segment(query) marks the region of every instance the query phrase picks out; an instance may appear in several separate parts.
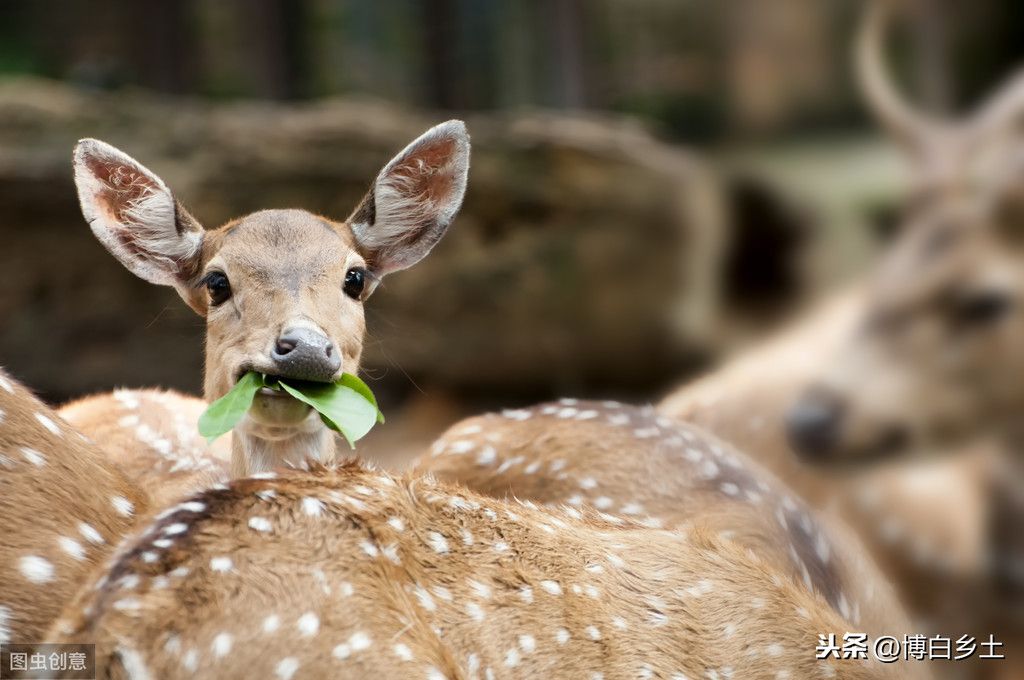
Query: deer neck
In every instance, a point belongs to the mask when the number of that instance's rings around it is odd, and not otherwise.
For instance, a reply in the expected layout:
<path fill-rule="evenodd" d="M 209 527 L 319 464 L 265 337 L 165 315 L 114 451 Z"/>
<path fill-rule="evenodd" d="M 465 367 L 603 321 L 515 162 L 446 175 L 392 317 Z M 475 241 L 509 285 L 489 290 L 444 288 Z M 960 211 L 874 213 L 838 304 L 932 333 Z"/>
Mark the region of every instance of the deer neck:
<path fill-rule="evenodd" d="M 308 461 L 312 460 L 327 464 L 333 463 L 335 456 L 335 438 L 330 430 L 318 422 L 314 427 L 282 433 L 243 422 L 232 432 L 232 450 L 231 473 L 234 478 L 269 472 L 282 467 L 301 469 L 307 468 Z"/>

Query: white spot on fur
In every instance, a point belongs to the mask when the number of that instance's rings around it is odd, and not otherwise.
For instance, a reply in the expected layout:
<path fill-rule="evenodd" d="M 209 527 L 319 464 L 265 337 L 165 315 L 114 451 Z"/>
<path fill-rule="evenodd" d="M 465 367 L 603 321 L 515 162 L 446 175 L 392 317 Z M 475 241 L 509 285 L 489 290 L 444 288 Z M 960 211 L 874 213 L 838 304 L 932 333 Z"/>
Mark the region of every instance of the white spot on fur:
<path fill-rule="evenodd" d="M 349 645 L 353 651 L 361 651 L 370 647 L 372 643 L 371 638 L 366 634 L 362 632 L 355 632 L 350 638 L 348 642 Z"/>
<path fill-rule="evenodd" d="M 41 413 L 35 413 L 34 415 L 38 422 L 47 430 L 51 433 L 59 436 L 61 433 L 59 426 L 49 417 Z"/>
<path fill-rule="evenodd" d="M 567 643 L 571 636 L 568 630 L 564 628 L 559 628 L 556 632 L 555 638 L 559 645 L 563 645 Z"/>
<path fill-rule="evenodd" d="M 318 499 L 310 497 L 304 497 L 301 502 L 302 509 L 305 514 L 312 517 L 316 517 L 321 515 L 325 507 L 323 502 Z"/>
<path fill-rule="evenodd" d="M 314 612 L 307 612 L 298 619 L 297 626 L 301 635 L 305 637 L 311 637 L 319 633 L 320 623 L 319 617 Z"/>
<path fill-rule="evenodd" d="M 396 656 L 400 659 L 407 662 L 413 660 L 413 655 L 411 650 L 405 643 L 398 643 L 394 645 L 393 650 Z"/>
<path fill-rule="evenodd" d="M 484 599 L 489 599 L 492 595 L 492 589 L 487 585 L 473 579 L 470 579 L 469 583 L 471 588 L 476 595 Z"/>
<path fill-rule="evenodd" d="M 42 557 L 32 555 L 22 557 L 19 561 L 19 568 L 24 577 L 33 583 L 38 584 L 46 583 L 53 580 L 54 572 L 54 568 L 51 562 Z"/>
<path fill-rule="evenodd" d="M 448 445 L 447 450 L 450 454 L 457 455 L 461 455 L 467 453 L 475 448 L 476 448 L 476 443 L 470 440 L 459 440 L 453 442 Z"/>
<path fill-rule="evenodd" d="M 528 654 L 534 652 L 536 648 L 536 641 L 533 635 L 523 634 L 518 637 L 518 643 L 520 648 L 523 652 Z"/>
<path fill-rule="evenodd" d="M 506 653 L 504 661 L 504 665 L 509 668 L 515 668 L 519 663 L 521 659 L 518 649 L 510 648 Z"/>
<path fill-rule="evenodd" d="M 183 666 L 189 671 L 194 673 L 198 667 L 198 652 L 194 649 L 190 649 L 184 656 L 182 660 Z"/>
<path fill-rule="evenodd" d="M 435 531 L 430 531 L 428 534 L 428 541 L 431 548 L 436 552 L 440 554 L 447 553 L 449 550 L 449 546 L 446 538 L 441 534 Z"/>
<path fill-rule="evenodd" d="M 294 657 L 286 657 L 279 662 L 275 669 L 276 676 L 281 680 L 290 680 L 294 675 L 300 666 L 300 662 Z"/>
<path fill-rule="evenodd" d="M 476 464 L 483 466 L 490 465 L 494 463 L 497 457 L 496 449 L 492 446 L 488 445 L 481 449 L 481 450 L 476 457 Z"/>
<path fill-rule="evenodd" d="M 587 637 L 595 641 L 601 639 L 601 632 L 597 627 L 592 625 L 593 626 L 588 626 L 585 630 Z"/>
<path fill-rule="evenodd" d="M 233 643 L 233 637 L 228 633 L 222 632 L 215 637 L 211 646 L 211 650 L 216 657 L 221 658 L 230 653 Z"/>
<path fill-rule="evenodd" d="M 268 532 L 272 530 L 272 525 L 270 521 L 263 517 L 253 516 L 248 521 L 248 526 L 252 529 L 259 532 Z"/>
<path fill-rule="evenodd" d="M 42 453 L 34 449 L 27 447 L 22 447 L 21 450 L 22 455 L 26 461 L 38 467 L 45 465 L 46 459 Z"/>
<path fill-rule="evenodd" d="M 230 557 L 224 556 L 220 556 L 211 559 L 210 563 L 210 567 L 213 571 L 222 573 L 230 571 L 233 567 L 233 562 Z"/>
<path fill-rule="evenodd" d="M 559 583 L 555 581 L 551 580 L 545 580 L 540 582 L 541 588 L 547 592 L 552 595 L 561 595 L 563 591 Z"/>
<path fill-rule="evenodd" d="M 57 539 L 58 544 L 63 551 L 72 557 L 77 560 L 83 560 L 85 556 L 85 549 L 78 541 L 69 537 L 62 536 Z"/>
<path fill-rule="evenodd" d="M 413 591 L 421 606 L 428 611 L 432 612 L 436 610 L 436 604 L 430 593 L 421 586 L 416 586 Z"/>
<path fill-rule="evenodd" d="M 120 659 L 127 677 L 133 680 L 152 680 L 153 677 L 145 663 L 141 654 L 137 651 L 133 649 L 121 647 L 117 647 L 115 653 Z"/>
<path fill-rule="evenodd" d="M 111 502 L 116 511 L 123 516 L 130 517 L 134 514 L 134 504 L 127 499 L 121 496 L 115 496 L 111 498 Z"/>
<path fill-rule="evenodd" d="M 277 631 L 280 625 L 280 619 L 278 615 L 272 614 L 265 618 L 262 625 L 263 631 L 268 634 Z"/>
<path fill-rule="evenodd" d="M 466 603 L 466 612 L 471 618 L 478 622 L 483 621 L 485 617 L 484 611 L 478 603 L 472 602 Z"/>
<path fill-rule="evenodd" d="M 392 516 L 387 520 L 389 525 L 396 531 L 401 532 L 405 530 L 405 524 L 403 519 L 396 516 Z"/>

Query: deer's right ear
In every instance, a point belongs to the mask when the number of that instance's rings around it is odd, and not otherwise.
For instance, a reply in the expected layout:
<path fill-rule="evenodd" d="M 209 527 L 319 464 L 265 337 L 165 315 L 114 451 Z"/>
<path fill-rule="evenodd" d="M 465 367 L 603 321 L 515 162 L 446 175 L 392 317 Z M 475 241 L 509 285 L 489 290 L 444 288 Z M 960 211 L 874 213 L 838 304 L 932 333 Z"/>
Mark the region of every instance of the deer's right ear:
<path fill-rule="evenodd" d="M 76 146 L 74 152 L 74 176 L 83 215 L 97 238 L 122 264 L 139 277 L 154 284 L 175 286 L 180 291 L 188 288 L 200 265 L 203 230 L 200 224 L 180 206 L 162 180 L 138 162 L 114 147 L 96 139 L 82 139 Z"/>
<path fill-rule="evenodd" d="M 410 144 L 387 164 L 379 174 L 369 192 L 348 220 L 357 242 L 375 273 L 379 276 L 411 266 L 424 257 L 443 236 L 461 205 L 465 191 L 469 165 L 470 145 L 469 136 L 462 121 L 452 120 L 433 127 Z"/>

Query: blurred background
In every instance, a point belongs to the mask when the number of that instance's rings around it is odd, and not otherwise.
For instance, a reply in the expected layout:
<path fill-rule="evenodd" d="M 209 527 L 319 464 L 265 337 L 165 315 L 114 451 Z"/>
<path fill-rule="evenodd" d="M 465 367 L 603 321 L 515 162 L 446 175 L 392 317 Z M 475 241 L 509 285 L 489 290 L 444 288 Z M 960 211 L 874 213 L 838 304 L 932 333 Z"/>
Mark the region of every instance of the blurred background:
<path fill-rule="evenodd" d="M 462 415 L 567 395 L 651 402 L 753 347 L 865 272 L 892 241 L 917 171 L 871 115 L 851 64 L 852 35 L 866 4 L 855 0 L 182 0 L 0 0 L 0 363 L 52 403 L 119 386 L 162 386 L 199 394 L 204 324 L 171 292 L 131 276 L 93 239 L 80 214 L 71 175 L 70 150 L 80 136 L 98 137 L 125 150 L 164 178 L 181 201 L 208 227 L 260 208 L 302 207 L 343 220 L 385 162 L 426 127 L 447 118 L 464 117 L 473 137 L 472 167 L 464 207 L 446 238 L 419 266 L 389 278 L 369 302 L 365 372 L 389 419 L 360 445 L 362 452 L 398 466 Z M 850 488 L 799 464 L 786 447 L 780 413 L 799 388 L 789 355 L 760 354 L 769 371 L 733 370 L 731 397 L 699 382 L 675 410 L 730 438 L 821 508 L 852 501 L 855 527 L 902 589 L 922 627 L 944 621 L 1019 635 L 990 579 L 991 458 L 955 456 L 939 466 Z M 940 115 L 959 116 L 993 92 L 1024 58 L 1024 6 L 1017 0 L 892 0 L 911 9 L 891 32 L 887 61 L 895 82 L 921 109 Z M 825 346 L 811 336 L 796 352 L 813 363 Z"/>
<path fill-rule="evenodd" d="M 0 4 L 0 263 L 6 279 L 0 294 L 0 361 L 49 399 L 59 401 L 116 385 L 163 385 L 197 393 L 200 385 L 202 324 L 173 295 L 130 276 L 92 239 L 77 209 L 68 156 L 76 138 L 93 135 L 124 149 L 156 171 L 208 228 L 257 208 L 299 206 L 344 219 L 382 163 L 427 125 L 449 117 L 465 117 L 475 138 L 469 195 L 453 230 L 424 264 L 389 280 L 369 305 L 368 372 L 389 411 L 427 395 L 462 409 L 525 402 L 568 393 L 649 401 L 726 353 L 776 326 L 825 290 L 862 270 L 881 242 L 902 190 L 899 158 L 868 115 L 850 67 L 850 40 L 862 4 L 853 0 L 731 0 L 725 3 L 670 0 L 350 0 L 94 1 L 3 0 Z M 938 111 L 960 111 L 996 86 L 1024 52 L 1024 10 L 1013 0 L 927 1 L 917 22 L 904 22 L 892 41 L 892 68 L 921 106 Z"/>

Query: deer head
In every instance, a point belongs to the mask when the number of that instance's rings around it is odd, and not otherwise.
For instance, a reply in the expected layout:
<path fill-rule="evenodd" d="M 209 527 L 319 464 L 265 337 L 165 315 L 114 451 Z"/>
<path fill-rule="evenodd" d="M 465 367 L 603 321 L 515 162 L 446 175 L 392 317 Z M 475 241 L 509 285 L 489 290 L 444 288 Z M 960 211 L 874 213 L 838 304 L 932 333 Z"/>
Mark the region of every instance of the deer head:
<path fill-rule="evenodd" d="M 799 399 L 787 415 L 791 443 L 804 457 L 823 461 L 860 460 L 929 445 L 1007 424 L 1024 406 L 1024 148 L 1012 135 L 1013 118 L 1024 109 L 1024 72 L 975 114 L 960 121 L 940 121 L 918 113 L 900 99 L 882 67 L 881 46 L 887 8 L 877 1 L 867 14 L 858 39 L 858 60 L 861 82 L 877 114 L 909 154 L 915 179 L 898 241 L 871 282 L 866 315 L 829 368 Z"/>
<path fill-rule="evenodd" d="M 210 401 L 224 395 L 249 370 L 283 378 L 328 382 L 358 370 L 365 326 L 363 305 L 384 275 L 411 266 L 423 258 L 442 237 L 461 205 L 467 178 L 470 142 L 463 122 L 450 121 L 434 127 L 411 143 L 383 168 L 363 200 L 346 221 L 338 222 L 301 210 L 264 210 L 236 219 L 214 230 L 206 230 L 188 213 L 158 176 L 114 147 L 92 138 L 80 141 L 74 152 L 75 179 L 83 214 L 100 242 L 130 271 L 152 283 L 174 287 L 188 305 L 207 320 L 205 394 Z M 236 476 L 260 471 L 282 464 L 302 464 L 307 455 L 320 460 L 332 460 L 335 440 L 309 407 L 266 389 L 257 396 L 247 418 L 234 430 L 232 471 Z"/>

